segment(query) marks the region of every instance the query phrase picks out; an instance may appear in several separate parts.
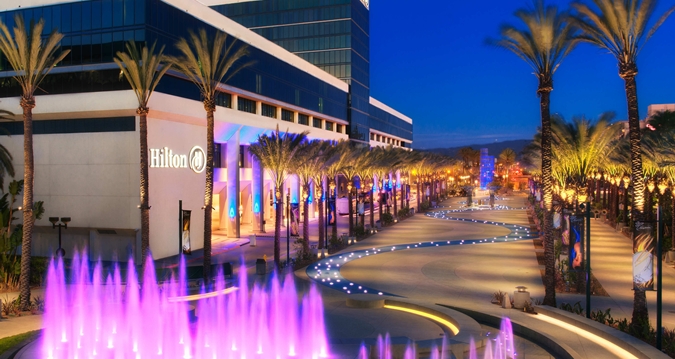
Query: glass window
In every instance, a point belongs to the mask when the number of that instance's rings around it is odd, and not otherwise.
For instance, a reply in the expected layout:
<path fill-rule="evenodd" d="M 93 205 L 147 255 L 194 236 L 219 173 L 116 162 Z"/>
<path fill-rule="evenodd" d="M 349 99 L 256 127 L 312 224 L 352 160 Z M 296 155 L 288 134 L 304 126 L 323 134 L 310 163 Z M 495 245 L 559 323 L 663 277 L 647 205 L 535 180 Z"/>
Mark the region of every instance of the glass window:
<path fill-rule="evenodd" d="M 92 29 L 100 29 L 102 25 L 101 20 L 101 2 L 96 1 L 91 3 L 91 25 Z"/>
<path fill-rule="evenodd" d="M 298 123 L 304 125 L 309 125 L 309 116 L 302 114 L 298 114 Z"/>
<path fill-rule="evenodd" d="M 115 27 L 119 27 L 123 25 L 124 16 L 124 0 L 113 0 L 112 7 L 113 9 L 112 14 L 113 26 Z"/>
<path fill-rule="evenodd" d="M 264 116 L 272 118 L 276 118 L 277 107 L 263 103 L 262 106 L 262 116 Z"/>
<path fill-rule="evenodd" d="M 321 119 L 315 118 L 313 118 L 313 127 L 318 128 L 322 128 L 322 123 Z"/>
<path fill-rule="evenodd" d="M 71 30 L 75 32 L 76 31 L 81 31 L 82 27 L 82 8 L 81 3 L 73 3 L 71 8 L 72 12 L 72 17 L 71 15 L 72 23 Z"/>
<path fill-rule="evenodd" d="M 53 28 L 52 21 L 51 7 L 44 8 L 42 19 L 43 17 L 45 24 L 43 30 L 43 35 L 47 35 L 51 32 Z"/>
<path fill-rule="evenodd" d="M 143 24 L 145 21 L 145 0 L 136 0 L 135 3 L 136 7 L 135 12 L 135 23 L 138 24 Z"/>
<path fill-rule="evenodd" d="M 126 26 L 133 25 L 134 23 L 134 11 L 135 7 L 134 4 L 134 0 L 124 0 L 124 25 Z"/>
<path fill-rule="evenodd" d="M 282 109 L 282 118 L 281 118 L 283 121 L 294 122 L 293 116 L 294 118 L 294 112 L 284 109 Z"/>
<path fill-rule="evenodd" d="M 71 4 L 64 4 L 62 8 L 61 9 L 61 28 L 58 30 L 63 33 L 70 32 L 71 30 Z"/>
<path fill-rule="evenodd" d="M 91 28 L 92 22 L 91 7 L 92 3 L 88 2 L 84 2 L 80 5 L 82 5 L 81 12 L 82 30 L 90 30 Z"/>
<path fill-rule="evenodd" d="M 325 129 L 329 131 L 333 131 L 333 123 L 331 122 L 326 121 L 325 124 Z"/>
<path fill-rule="evenodd" d="M 238 110 L 241 111 L 255 114 L 256 112 L 256 102 L 252 100 L 240 97 L 238 99 Z"/>
<path fill-rule="evenodd" d="M 112 5 L 112 0 L 102 0 L 101 5 L 102 23 L 102 27 L 104 28 L 108 28 L 112 27 L 113 22 Z"/>
<path fill-rule="evenodd" d="M 336 132 L 341 133 L 343 133 L 343 125 L 339 124 L 336 124 Z"/>
<path fill-rule="evenodd" d="M 216 105 L 222 107 L 231 108 L 231 94 L 222 92 L 218 92 L 216 95 Z"/>

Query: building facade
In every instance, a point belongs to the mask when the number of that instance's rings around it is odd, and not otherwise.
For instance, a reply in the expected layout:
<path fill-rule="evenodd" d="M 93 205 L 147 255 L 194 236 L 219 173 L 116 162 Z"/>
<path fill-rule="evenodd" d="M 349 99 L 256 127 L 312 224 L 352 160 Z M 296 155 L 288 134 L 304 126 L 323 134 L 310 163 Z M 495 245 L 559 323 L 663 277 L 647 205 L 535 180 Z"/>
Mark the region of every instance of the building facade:
<path fill-rule="evenodd" d="M 73 219 L 63 237 L 67 256 L 73 255 L 73 248 L 88 249 L 90 256 L 111 259 L 132 252 L 138 257 L 140 242 L 139 177 L 139 134 L 136 98 L 113 59 L 116 53 L 124 50 L 127 41 L 165 46 L 165 54 L 178 55 L 173 44 L 191 30 L 224 31 L 240 45 L 248 45 L 251 64 L 220 86 L 215 117 L 215 138 L 214 213 L 211 225 L 217 235 L 238 237 L 265 230 L 265 220 L 272 224 L 271 181 L 248 151 L 248 146 L 262 134 L 278 128 L 283 132 L 309 132 L 309 139 L 339 140 L 350 139 L 375 145 L 411 146 L 412 120 L 369 96 L 367 71 L 352 77 L 353 70 L 339 69 L 334 55 L 332 64 L 311 63 L 299 52 L 294 53 L 229 18 L 221 7 L 234 8 L 224 2 L 187 0 L 5 0 L 0 5 L 0 20 L 11 28 L 18 13 L 27 21 L 45 19 L 45 36 L 54 28 L 66 35 L 60 44 L 71 53 L 50 74 L 37 92 L 34 112 L 35 201 L 45 201 L 46 214 L 36 225 L 34 255 L 50 255 L 56 247 L 56 235 L 47 219 L 51 216 L 68 216 Z M 156 259 L 176 255 L 180 247 L 179 208 L 192 210 L 191 245 L 193 250 L 203 247 L 204 174 L 197 165 L 206 147 L 206 115 L 196 86 L 175 72 L 169 72 L 161 81 L 149 103 L 148 128 L 151 223 L 151 249 Z M 21 114 L 19 86 L 10 78 L 13 74 L 5 59 L 0 59 L 0 108 Z M 23 134 L 22 122 L 3 124 L 11 136 L 0 136 L 0 142 L 12 153 L 18 179 L 23 176 Z M 367 24 L 368 8 L 358 0 L 344 3 L 351 10 L 343 10 Z M 335 0 L 310 0 L 316 11 L 331 13 Z M 299 202 L 301 195 L 297 179 L 292 177 L 286 185 L 291 193 L 291 202 Z M 282 4 L 274 1 L 250 1 L 255 6 Z M 329 44 L 335 41 L 331 35 L 313 35 Z M 362 83 L 358 90 L 353 86 L 355 77 Z M 238 2 L 238 6 L 247 6 L 248 2 Z M 314 216 L 314 204 L 309 215 Z"/>

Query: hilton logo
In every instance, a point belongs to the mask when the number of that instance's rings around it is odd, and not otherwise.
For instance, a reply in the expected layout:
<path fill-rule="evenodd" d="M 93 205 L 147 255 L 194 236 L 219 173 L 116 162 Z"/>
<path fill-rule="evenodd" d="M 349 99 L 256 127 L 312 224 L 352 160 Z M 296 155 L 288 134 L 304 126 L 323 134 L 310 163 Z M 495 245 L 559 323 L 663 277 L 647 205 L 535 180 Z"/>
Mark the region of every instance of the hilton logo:
<path fill-rule="evenodd" d="M 204 171 L 206 164 L 206 156 L 204 150 L 198 146 L 194 146 L 190 151 L 189 155 L 184 155 L 175 154 L 167 147 L 160 149 L 150 149 L 150 168 L 190 168 L 196 173 L 200 173 Z"/>

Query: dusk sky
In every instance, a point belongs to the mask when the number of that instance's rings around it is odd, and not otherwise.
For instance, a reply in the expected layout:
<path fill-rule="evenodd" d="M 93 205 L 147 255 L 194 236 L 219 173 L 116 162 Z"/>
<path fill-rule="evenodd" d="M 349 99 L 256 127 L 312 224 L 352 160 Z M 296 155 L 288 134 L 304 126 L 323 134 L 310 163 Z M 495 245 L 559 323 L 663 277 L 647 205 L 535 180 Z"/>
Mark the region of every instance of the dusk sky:
<path fill-rule="evenodd" d="M 414 119 L 414 148 L 450 147 L 518 139 L 531 139 L 540 124 L 539 100 L 536 95 L 537 81 L 530 67 L 513 53 L 485 44 L 486 38 L 498 38 L 500 24 L 507 23 L 521 25 L 513 14 L 517 9 L 531 5 L 531 0 L 487 0 L 483 1 L 429 0 L 414 2 L 399 0 L 374 0 L 370 2 L 371 70 L 371 95 Z M 565 59 L 554 77 L 554 90 L 551 95 L 551 110 L 569 119 L 578 114 L 593 118 L 606 111 L 614 111 L 620 121 L 627 118 L 624 82 L 618 75 L 617 61 L 608 52 L 583 43 Z M 638 58 L 639 73 L 637 77 L 640 116 L 644 119 L 649 104 L 675 103 L 675 16 L 671 16 L 644 48 Z M 652 23 L 674 2 L 661 0 Z M 571 1 L 547 1 L 567 10 Z"/>

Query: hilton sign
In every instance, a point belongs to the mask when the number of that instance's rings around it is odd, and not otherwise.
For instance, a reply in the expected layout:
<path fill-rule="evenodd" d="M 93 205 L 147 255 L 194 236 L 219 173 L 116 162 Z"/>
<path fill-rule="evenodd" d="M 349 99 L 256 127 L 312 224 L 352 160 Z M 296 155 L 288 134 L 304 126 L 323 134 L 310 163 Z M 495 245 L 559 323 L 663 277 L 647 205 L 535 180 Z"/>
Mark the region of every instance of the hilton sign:
<path fill-rule="evenodd" d="M 198 146 L 194 146 L 190 151 L 189 155 L 181 154 L 174 154 L 172 150 L 167 147 L 160 149 L 150 149 L 150 168 L 190 168 L 196 173 L 200 173 L 204 171 L 206 164 L 206 156 L 204 150 Z"/>

